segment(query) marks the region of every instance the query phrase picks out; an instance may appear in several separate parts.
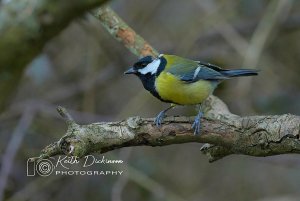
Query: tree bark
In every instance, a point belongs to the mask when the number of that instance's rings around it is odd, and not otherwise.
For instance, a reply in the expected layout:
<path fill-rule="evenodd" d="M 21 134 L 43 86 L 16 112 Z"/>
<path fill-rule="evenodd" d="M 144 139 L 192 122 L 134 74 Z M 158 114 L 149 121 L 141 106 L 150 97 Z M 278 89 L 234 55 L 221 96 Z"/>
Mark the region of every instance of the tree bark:
<path fill-rule="evenodd" d="M 226 108 L 221 100 L 211 95 L 204 104 L 206 114 L 201 123 L 201 134 L 197 136 L 194 135 L 191 126 L 194 117 L 170 117 L 166 118 L 163 125 L 158 128 L 153 122 L 152 118 L 131 117 L 125 120 L 117 122 L 106 122 L 94 123 L 87 125 L 78 125 L 67 112 L 64 108 L 59 107 L 58 111 L 66 120 L 68 127 L 66 134 L 58 141 L 46 147 L 37 159 L 46 158 L 60 154 L 70 155 L 80 157 L 96 152 L 102 153 L 123 147 L 136 146 L 162 146 L 192 142 L 205 143 L 209 143 L 214 145 L 204 145 L 201 149 L 202 153 L 208 155 L 211 162 L 231 154 L 241 154 L 253 156 L 267 156 L 290 153 L 300 153 L 300 143 L 299 139 L 300 129 L 300 117 L 289 114 L 274 116 L 257 116 L 241 117 L 230 113 Z"/>

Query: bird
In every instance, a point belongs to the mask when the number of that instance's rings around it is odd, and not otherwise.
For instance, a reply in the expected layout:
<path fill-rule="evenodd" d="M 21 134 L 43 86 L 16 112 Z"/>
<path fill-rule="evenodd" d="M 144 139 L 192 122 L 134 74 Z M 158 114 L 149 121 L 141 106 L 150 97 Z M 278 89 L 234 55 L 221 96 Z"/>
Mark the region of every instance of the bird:
<path fill-rule="evenodd" d="M 200 105 L 198 113 L 192 125 L 192 129 L 194 129 L 194 135 L 200 134 L 201 124 L 201 119 L 203 115 L 201 104 L 212 94 L 215 89 L 222 81 L 227 80 L 233 77 L 248 76 L 253 76 L 258 75 L 258 70 L 252 69 L 225 69 L 213 64 L 189 59 L 174 55 L 160 54 L 159 56 L 155 57 L 148 55 L 138 60 L 135 64 L 123 73 L 126 74 L 134 74 L 140 79 L 145 89 L 151 93 L 155 97 L 164 102 L 172 104 L 157 115 L 154 121 L 157 127 L 160 127 L 163 122 L 163 120 L 166 116 L 166 112 L 178 105 Z"/>

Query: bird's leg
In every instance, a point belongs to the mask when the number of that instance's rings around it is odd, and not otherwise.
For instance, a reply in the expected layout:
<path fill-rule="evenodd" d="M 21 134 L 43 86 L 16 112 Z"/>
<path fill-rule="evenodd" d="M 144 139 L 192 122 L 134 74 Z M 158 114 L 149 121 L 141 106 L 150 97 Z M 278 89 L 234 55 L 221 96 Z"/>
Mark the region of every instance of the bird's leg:
<path fill-rule="evenodd" d="M 200 104 L 199 107 L 198 112 L 197 116 L 196 116 L 193 124 L 192 127 L 194 130 L 194 135 L 199 135 L 200 133 L 201 123 L 201 119 L 203 116 L 202 108 Z"/>
<path fill-rule="evenodd" d="M 163 120 L 165 117 L 166 116 L 165 113 L 169 110 L 175 107 L 176 106 L 175 104 L 171 104 L 171 106 L 164 110 L 159 113 L 155 119 L 154 122 L 158 128 L 161 124 L 162 124 Z"/>

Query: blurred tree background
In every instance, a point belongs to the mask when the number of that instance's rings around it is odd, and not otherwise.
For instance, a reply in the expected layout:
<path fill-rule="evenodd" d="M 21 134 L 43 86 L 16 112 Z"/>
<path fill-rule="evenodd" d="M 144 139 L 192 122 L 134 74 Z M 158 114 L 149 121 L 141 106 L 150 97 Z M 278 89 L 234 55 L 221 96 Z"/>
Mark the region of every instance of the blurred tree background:
<path fill-rule="evenodd" d="M 122 167 L 127 175 L 119 176 L 68 176 L 26 177 L 26 165 L 27 159 L 38 154 L 42 147 L 61 137 L 67 128 L 55 110 L 57 105 L 65 106 L 80 124 L 105 121 L 116 121 L 132 116 L 153 117 L 166 106 L 146 92 L 137 78 L 130 76 L 123 76 L 123 72 L 138 59 L 111 36 L 91 14 L 87 14 L 72 22 L 62 33 L 49 42 L 38 57 L 28 65 L 14 99 L 0 116 L 0 126 L 1 168 L 6 162 L 2 157 L 13 137 L 24 133 L 24 138 L 16 137 L 20 144 L 12 148 L 17 152 L 5 186 L 5 200 L 110 200 L 114 201 L 127 200 L 184 200 L 188 201 L 205 200 L 209 201 L 220 200 L 299 200 L 300 168 L 300 158 L 294 155 L 284 155 L 265 158 L 257 158 L 246 156 L 231 156 L 210 164 L 205 156 L 200 154 L 200 144 L 193 143 L 154 148 L 150 147 L 125 148 L 103 154 L 108 158 L 116 158 L 126 161 Z M 171 0 L 114 0 L 108 4 L 137 32 L 161 53 L 174 54 L 193 59 L 206 61 L 228 68 L 256 68 L 262 71 L 256 78 L 232 79 L 220 85 L 215 94 L 227 103 L 232 112 L 240 115 L 277 114 L 291 113 L 300 116 L 300 39 L 300 1 L 282 0 L 204 0 L 179 1 Z M 169 113 L 175 115 L 195 115 L 194 107 L 181 107 Z"/>

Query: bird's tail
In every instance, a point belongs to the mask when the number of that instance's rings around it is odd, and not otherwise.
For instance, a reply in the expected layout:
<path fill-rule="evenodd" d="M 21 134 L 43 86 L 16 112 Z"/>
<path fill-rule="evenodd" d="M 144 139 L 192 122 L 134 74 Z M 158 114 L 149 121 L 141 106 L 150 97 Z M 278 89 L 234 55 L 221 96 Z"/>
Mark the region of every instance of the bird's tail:
<path fill-rule="evenodd" d="M 258 70 L 248 69 L 235 69 L 231 70 L 222 70 L 221 73 L 227 77 L 232 77 L 247 76 L 253 76 L 258 75 Z"/>

